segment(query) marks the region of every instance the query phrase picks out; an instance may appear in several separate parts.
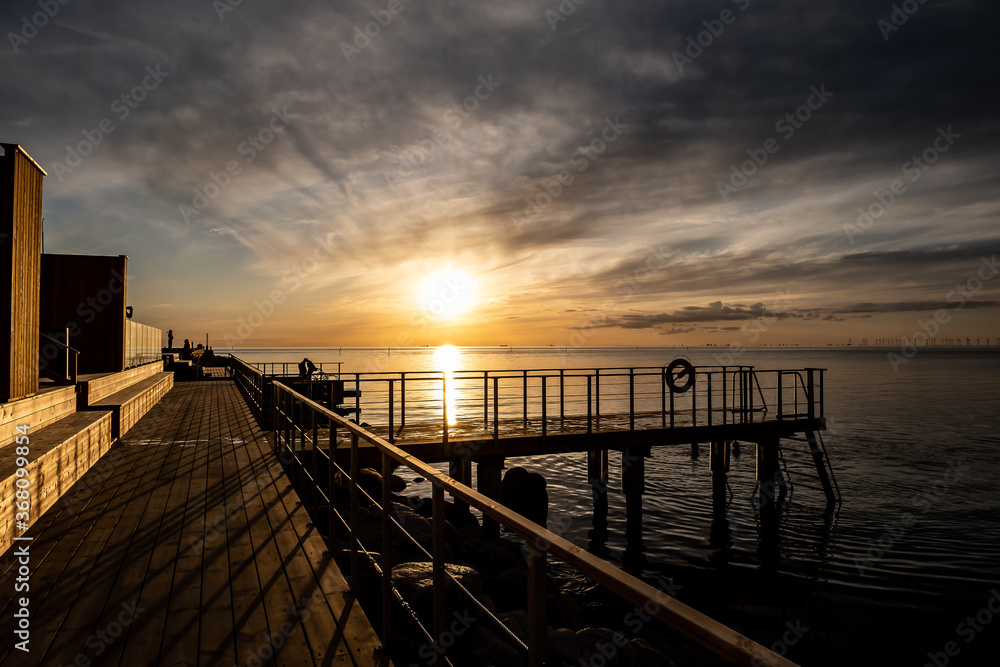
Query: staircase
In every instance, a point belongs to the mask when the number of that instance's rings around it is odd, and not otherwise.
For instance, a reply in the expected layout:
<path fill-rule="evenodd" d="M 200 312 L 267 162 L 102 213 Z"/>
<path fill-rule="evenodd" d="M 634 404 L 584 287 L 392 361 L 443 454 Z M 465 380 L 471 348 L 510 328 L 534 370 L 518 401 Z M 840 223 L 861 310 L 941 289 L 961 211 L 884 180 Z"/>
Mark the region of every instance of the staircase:
<path fill-rule="evenodd" d="M 793 490 L 798 487 L 821 491 L 825 494 L 828 504 L 841 503 L 841 496 L 834 472 L 821 435 L 820 431 L 805 431 L 805 437 L 791 437 L 782 439 L 779 448 L 779 459 L 788 486 Z"/>

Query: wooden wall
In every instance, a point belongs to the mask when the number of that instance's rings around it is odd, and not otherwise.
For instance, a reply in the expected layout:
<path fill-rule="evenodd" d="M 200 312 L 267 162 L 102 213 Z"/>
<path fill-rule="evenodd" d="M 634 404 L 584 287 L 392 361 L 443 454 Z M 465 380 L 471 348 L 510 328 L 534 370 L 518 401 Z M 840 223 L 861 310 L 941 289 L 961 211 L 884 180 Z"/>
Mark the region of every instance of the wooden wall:
<path fill-rule="evenodd" d="M 0 294 L 0 403 L 32 396 L 38 392 L 39 310 L 40 264 L 42 224 L 42 194 L 45 172 L 18 144 L 1 144 L 4 153 L 0 160 Z"/>
<path fill-rule="evenodd" d="M 117 372 L 125 369 L 126 286 L 127 256 L 102 256 L 43 254 L 41 265 L 41 329 L 43 333 L 64 340 L 65 329 L 69 328 L 69 345 L 80 351 L 78 369 L 79 373 Z M 42 358 L 44 364 L 46 356 L 43 346 Z"/>

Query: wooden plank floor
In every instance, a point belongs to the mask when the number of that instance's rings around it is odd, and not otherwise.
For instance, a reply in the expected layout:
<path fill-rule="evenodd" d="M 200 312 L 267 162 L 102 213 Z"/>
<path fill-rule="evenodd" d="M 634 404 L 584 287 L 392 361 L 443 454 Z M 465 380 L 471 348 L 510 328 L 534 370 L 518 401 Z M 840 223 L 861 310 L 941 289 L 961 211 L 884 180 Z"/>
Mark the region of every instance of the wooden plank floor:
<path fill-rule="evenodd" d="M 231 381 L 179 383 L 56 504 L 30 528 L 30 591 L 14 593 L 18 563 L 11 550 L 0 559 L 0 665 L 389 665 L 372 627 L 359 606 L 344 594 L 348 586 L 336 565 L 324 556 L 325 546 L 243 400 Z M 16 599 L 28 596 L 31 616 L 29 654 L 14 648 Z"/>

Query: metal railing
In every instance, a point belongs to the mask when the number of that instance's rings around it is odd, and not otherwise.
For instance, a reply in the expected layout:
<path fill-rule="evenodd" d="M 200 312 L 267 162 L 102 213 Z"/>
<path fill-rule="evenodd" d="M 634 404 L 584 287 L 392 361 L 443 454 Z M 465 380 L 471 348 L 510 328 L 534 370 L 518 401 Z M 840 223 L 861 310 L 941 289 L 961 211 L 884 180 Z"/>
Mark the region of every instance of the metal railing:
<path fill-rule="evenodd" d="M 436 662 L 448 665 L 447 648 L 433 639 L 445 636 L 446 591 L 458 589 L 513 643 L 527 653 L 529 666 L 542 665 L 547 650 L 545 569 L 548 555 L 567 564 L 629 602 L 639 606 L 675 630 L 732 663 L 746 665 L 794 666 L 790 661 L 769 650 L 501 505 L 496 501 L 455 480 L 376 435 L 277 381 L 271 383 L 272 424 L 275 453 L 310 490 L 315 508 L 324 502 L 329 509 L 329 533 L 331 544 L 336 534 L 346 528 L 350 544 L 350 582 L 355 595 L 360 585 L 360 558 L 368 556 L 381 581 L 382 642 L 387 645 L 393 636 L 392 615 L 394 606 L 403 600 L 393 584 L 391 538 L 396 529 L 416 544 L 432 564 L 433 594 L 431 631 L 421 622 L 420 627 L 435 647 Z M 523 643 L 448 572 L 445 566 L 445 492 L 457 503 L 465 503 L 526 540 L 528 641 Z M 403 465 L 432 483 L 432 535 L 430 552 L 402 527 L 393 512 L 384 510 L 393 506 L 388 478 L 396 465 Z M 382 496 L 373 499 L 359 484 L 359 450 L 363 444 L 381 452 Z M 362 494 L 381 514 L 381 545 L 364 545 L 358 536 Z M 266 390 L 258 387 L 261 377 L 244 364 L 233 375 L 251 391 L 263 397 Z M 349 485 L 350 513 L 344 517 L 331 500 L 337 485 L 344 481 Z M 349 472 L 338 465 L 338 433 L 349 434 Z M 320 480 L 326 473 L 329 495 L 322 490 Z M 377 559 L 371 549 L 378 546 L 380 555 Z M 650 601 L 656 601 L 655 611 L 651 611 Z"/>
<path fill-rule="evenodd" d="M 162 330 L 127 319 L 125 323 L 125 368 L 131 368 L 147 363 L 159 361 L 162 357 L 163 334 Z"/>
<path fill-rule="evenodd" d="M 39 333 L 39 374 L 64 384 L 75 384 L 78 376 L 78 363 L 80 351 L 53 337 Z M 68 329 L 66 335 L 68 339 Z"/>
<path fill-rule="evenodd" d="M 298 362 L 257 362 L 249 365 L 269 376 L 282 377 L 295 377 L 300 376 L 300 371 L 298 367 Z M 315 374 L 339 379 L 341 371 L 342 362 L 320 362 L 315 364 L 317 368 Z"/>
<path fill-rule="evenodd" d="M 479 423 L 497 439 L 503 426 L 517 421 L 546 435 L 554 427 L 565 433 L 574 429 L 590 432 L 616 417 L 615 428 L 667 428 L 751 423 L 772 419 L 813 419 L 823 417 L 823 369 L 760 370 L 750 366 L 695 367 L 693 387 L 685 393 L 675 393 L 666 386 L 663 367 L 598 368 L 588 369 L 476 370 L 407 372 L 339 373 L 341 380 L 353 388 L 353 411 L 364 420 L 387 430 L 389 442 L 394 442 L 407 426 L 438 424 L 440 441 L 447 442 L 452 428 L 461 423 Z"/>

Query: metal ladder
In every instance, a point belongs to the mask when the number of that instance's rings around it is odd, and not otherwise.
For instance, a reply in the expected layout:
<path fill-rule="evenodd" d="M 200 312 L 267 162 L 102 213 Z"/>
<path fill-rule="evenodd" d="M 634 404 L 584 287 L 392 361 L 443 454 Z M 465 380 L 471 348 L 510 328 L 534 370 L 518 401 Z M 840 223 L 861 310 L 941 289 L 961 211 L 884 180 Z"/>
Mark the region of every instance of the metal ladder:
<path fill-rule="evenodd" d="M 841 502 L 841 496 L 834 472 L 821 435 L 819 431 L 805 431 L 805 438 L 799 437 L 782 438 L 782 442 L 786 440 L 808 444 L 808 448 L 779 446 L 779 459 L 784 475 L 792 489 L 796 486 L 822 491 L 830 504 Z M 802 478 L 818 481 L 820 485 L 798 482 L 794 478 Z"/>

